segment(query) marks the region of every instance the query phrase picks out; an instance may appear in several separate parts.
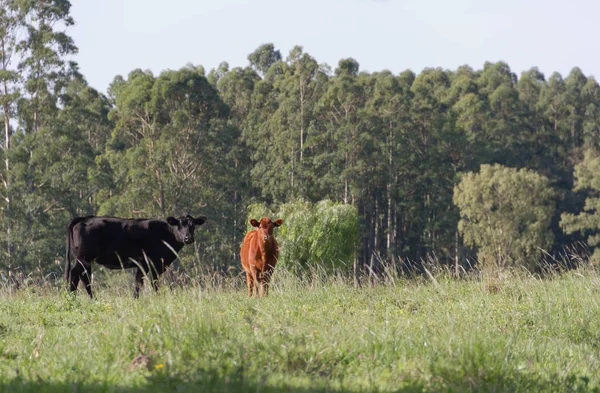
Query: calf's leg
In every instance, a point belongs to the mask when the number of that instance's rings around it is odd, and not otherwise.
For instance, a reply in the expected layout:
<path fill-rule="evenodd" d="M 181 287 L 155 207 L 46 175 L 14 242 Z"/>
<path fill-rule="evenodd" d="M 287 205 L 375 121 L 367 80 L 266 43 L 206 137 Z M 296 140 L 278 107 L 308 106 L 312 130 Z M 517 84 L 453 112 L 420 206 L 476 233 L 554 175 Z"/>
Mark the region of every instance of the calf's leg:
<path fill-rule="evenodd" d="M 257 284 L 258 282 L 257 291 L 257 296 L 261 298 L 263 297 L 264 289 L 264 277 L 263 272 L 258 272 L 257 275 Z"/>
<path fill-rule="evenodd" d="M 254 282 L 252 276 L 250 272 L 246 271 L 246 277 L 248 293 L 248 297 L 251 297 L 252 295 L 252 291 L 254 284 Z"/>
<path fill-rule="evenodd" d="M 253 284 L 253 296 L 255 297 L 259 297 L 259 288 L 261 285 L 260 274 L 255 268 L 252 272 Z"/>

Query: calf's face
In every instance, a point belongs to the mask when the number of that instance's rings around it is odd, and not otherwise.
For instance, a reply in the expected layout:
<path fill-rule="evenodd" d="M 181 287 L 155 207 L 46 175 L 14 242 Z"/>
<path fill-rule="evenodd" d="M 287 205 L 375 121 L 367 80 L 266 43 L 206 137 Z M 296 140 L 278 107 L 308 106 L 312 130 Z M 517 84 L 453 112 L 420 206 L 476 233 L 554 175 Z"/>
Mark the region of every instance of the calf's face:
<path fill-rule="evenodd" d="M 186 244 L 190 244 L 194 242 L 194 234 L 195 226 L 201 225 L 206 221 L 206 217 L 202 216 L 195 218 L 188 214 L 188 215 L 179 217 L 179 219 L 172 217 L 168 217 L 167 220 L 168 223 L 171 227 L 171 231 L 175 236 L 178 242 Z"/>
<path fill-rule="evenodd" d="M 273 229 L 280 226 L 283 222 L 282 218 L 274 221 L 266 217 L 262 217 L 260 222 L 255 219 L 250 219 L 250 224 L 255 227 L 257 227 L 260 234 L 261 239 L 265 241 L 269 241 L 273 235 Z"/>

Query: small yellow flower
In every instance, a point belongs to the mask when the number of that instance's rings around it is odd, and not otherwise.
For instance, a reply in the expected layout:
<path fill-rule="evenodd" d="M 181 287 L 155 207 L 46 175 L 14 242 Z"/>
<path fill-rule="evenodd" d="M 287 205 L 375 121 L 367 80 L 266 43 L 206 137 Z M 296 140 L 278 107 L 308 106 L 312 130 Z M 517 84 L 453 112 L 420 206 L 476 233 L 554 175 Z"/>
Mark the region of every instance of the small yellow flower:
<path fill-rule="evenodd" d="M 160 363 L 156 365 L 155 368 L 158 369 L 162 369 L 164 366 L 164 364 Z"/>

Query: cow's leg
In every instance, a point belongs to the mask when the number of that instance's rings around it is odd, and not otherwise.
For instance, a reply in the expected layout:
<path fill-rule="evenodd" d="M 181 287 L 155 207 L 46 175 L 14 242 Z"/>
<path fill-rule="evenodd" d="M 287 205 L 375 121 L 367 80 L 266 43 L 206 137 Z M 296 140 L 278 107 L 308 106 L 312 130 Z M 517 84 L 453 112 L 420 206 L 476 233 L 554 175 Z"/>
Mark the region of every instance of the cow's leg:
<path fill-rule="evenodd" d="M 77 289 L 81 274 L 83 270 L 83 266 L 79 263 L 81 262 L 76 261 L 75 266 L 74 265 L 69 273 L 69 291 L 74 293 Z"/>
<path fill-rule="evenodd" d="M 271 275 L 273 270 L 271 266 L 272 265 L 267 265 L 266 269 L 261 273 L 261 298 L 264 294 L 264 296 L 268 296 L 268 292 L 269 288 Z"/>
<path fill-rule="evenodd" d="M 254 285 L 254 281 L 250 272 L 246 271 L 246 277 L 248 292 L 248 297 L 250 297 L 252 296 L 252 292 Z"/>
<path fill-rule="evenodd" d="M 264 285 L 264 273 L 262 272 L 257 272 L 256 276 L 257 284 L 257 296 L 261 298 L 263 297 Z"/>
<path fill-rule="evenodd" d="M 80 273 L 81 280 L 84 284 L 87 292 L 91 299 L 93 296 L 91 285 L 91 273 L 92 275 L 91 265 L 86 263 L 80 263 L 83 268 L 83 270 L 81 274 Z"/>
<path fill-rule="evenodd" d="M 92 297 L 91 287 L 90 282 L 91 271 L 91 267 L 89 263 L 83 262 L 77 259 L 69 274 L 69 292 L 75 292 L 81 279 L 84 283 L 87 291 L 90 297 Z"/>
<path fill-rule="evenodd" d="M 138 268 L 135 279 L 135 286 L 133 298 L 139 298 L 139 294 L 140 290 L 143 285 L 143 281 L 144 273 L 140 268 Z"/>
<path fill-rule="evenodd" d="M 261 284 L 260 277 L 260 273 L 255 269 L 254 268 L 252 272 L 253 286 L 253 295 L 254 297 L 258 297 L 259 295 L 259 288 Z"/>

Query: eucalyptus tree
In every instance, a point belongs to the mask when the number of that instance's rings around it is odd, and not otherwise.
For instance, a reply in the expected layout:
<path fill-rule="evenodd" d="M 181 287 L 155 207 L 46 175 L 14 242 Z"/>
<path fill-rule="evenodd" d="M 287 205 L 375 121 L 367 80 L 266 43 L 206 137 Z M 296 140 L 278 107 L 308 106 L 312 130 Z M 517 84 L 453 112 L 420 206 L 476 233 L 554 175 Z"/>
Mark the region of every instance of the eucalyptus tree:
<path fill-rule="evenodd" d="M 365 104 L 364 85 L 360 80 L 358 72 L 359 64 L 353 59 L 349 58 L 340 60 L 337 68 L 325 91 L 317 104 L 316 113 L 323 128 L 322 135 L 319 139 L 315 139 L 313 143 L 318 143 L 314 157 L 315 176 L 319 178 L 320 187 L 325 196 L 334 200 L 341 200 L 346 204 L 355 203 L 358 189 L 352 190 L 351 183 L 357 162 L 359 150 L 362 148 L 360 138 L 362 122 L 363 110 Z"/>
<path fill-rule="evenodd" d="M 555 72 L 550 77 L 541 90 L 538 107 L 543 116 L 543 124 L 544 130 L 538 129 L 536 134 L 547 135 L 551 138 L 550 144 L 554 146 L 555 158 L 557 164 L 562 168 L 568 168 L 568 155 L 571 145 L 568 140 L 570 132 L 568 99 L 566 85 L 561 75 Z"/>
<path fill-rule="evenodd" d="M 411 149 L 412 189 L 409 194 L 411 210 L 417 213 L 410 218 L 411 228 L 408 234 L 410 247 L 409 254 L 413 258 L 421 258 L 435 250 L 439 251 L 438 256 L 448 258 L 454 249 L 455 235 L 453 229 L 457 219 L 457 212 L 451 203 L 451 192 L 457 172 L 463 167 L 461 150 L 465 145 L 464 134 L 456 129 L 454 115 L 450 110 L 453 99 L 451 92 L 451 80 L 449 72 L 439 69 L 426 69 L 416 77 L 411 89 L 413 96 L 411 103 Z"/>
<path fill-rule="evenodd" d="M 252 106 L 243 130 L 244 140 L 251 150 L 251 158 L 253 163 L 252 178 L 262 197 L 271 202 L 281 203 L 291 199 L 308 197 L 311 186 L 312 168 L 305 166 L 306 140 L 310 138 L 309 131 L 313 125 L 311 121 L 313 111 L 327 78 L 321 71 L 319 66 L 311 56 L 303 52 L 301 47 L 294 47 L 287 58 L 273 63 L 265 74 L 263 80 L 256 82 L 252 100 Z"/>
<path fill-rule="evenodd" d="M 411 97 L 410 84 L 403 83 L 403 79 L 395 76 L 389 71 L 372 74 L 372 87 L 369 93 L 366 105 L 368 113 L 372 118 L 373 123 L 370 129 L 371 137 L 375 139 L 376 149 L 372 154 L 386 159 L 371 161 L 372 168 L 379 172 L 378 176 L 372 176 L 380 179 L 378 186 L 386 189 L 375 189 L 375 201 L 382 200 L 375 205 L 373 217 L 375 221 L 372 225 L 376 234 L 373 238 L 381 237 L 385 238 L 383 253 L 379 250 L 375 238 L 373 246 L 374 252 L 386 256 L 392 263 L 396 262 L 397 251 L 396 246 L 397 236 L 398 214 L 402 207 L 401 202 L 405 193 L 404 183 L 405 177 L 409 172 L 409 160 L 410 154 L 407 148 L 411 145 L 407 139 L 410 127 L 410 103 Z M 386 216 L 383 222 L 378 219 L 382 216 Z"/>
<path fill-rule="evenodd" d="M 600 257 L 600 249 L 597 248 L 600 243 L 600 200 L 599 196 L 600 188 L 600 154 L 594 149 L 590 149 L 585 152 L 583 161 L 575 166 L 575 182 L 573 192 L 584 192 L 586 196 L 584 205 L 581 211 L 574 213 L 564 212 L 561 216 L 560 225 L 567 234 L 575 234 L 579 233 L 585 238 L 588 245 L 594 249 L 592 257 L 592 261 L 597 264 Z"/>
<path fill-rule="evenodd" d="M 302 47 L 296 46 L 291 51 L 287 60 L 290 65 L 293 72 L 289 77 L 291 86 L 289 87 L 290 95 L 294 102 L 291 107 L 297 107 L 298 113 L 294 122 L 295 128 L 299 129 L 298 135 L 299 144 L 298 148 L 299 154 L 299 196 L 306 197 L 305 174 L 305 165 L 304 161 L 305 147 L 305 142 L 307 138 L 307 131 L 310 125 L 315 103 L 318 97 L 322 93 L 323 79 L 318 64 L 314 58 L 303 52 Z"/>
<path fill-rule="evenodd" d="M 109 114 L 112 107 L 108 97 L 87 84 L 87 82 L 81 77 L 75 77 L 69 81 L 61 98 L 64 113 L 59 113 L 63 118 L 74 126 L 78 127 L 85 136 L 88 143 L 97 155 L 103 153 L 110 138 L 114 125 L 109 119 Z"/>
<path fill-rule="evenodd" d="M 209 73 L 208 80 L 213 80 L 212 84 L 216 86 L 220 97 L 229 107 L 228 125 L 233 127 L 241 134 L 250 127 L 251 122 L 250 117 L 255 86 L 261 79 L 253 68 L 249 67 L 243 68 L 237 67 L 229 71 L 227 64 L 222 63 L 217 71 Z M 233 217 L 231 221 L 231 229 L 230 237 L 232 244 L 238 244 L 244 232 L 243 211 L 253 193 L 252 185 L 250 152 L 247 145 L 239 137 L 232 146 L 234 178 L 230 181 L 233 188 Z M 239 254 L 235 251 L 234 258 Z"/>
<path fill-rule="evenodd" d="M 318 63 L 309 55 L 303 52 L 302 47 L 296 46 L 291 51 L 281 68 L 282 72 L 273 81 L 274 87 L 278 93 L 276 101 L 277 109 L 273 115 L 271 126 L 276 139 L 281 147 L 275 150 L 283 157 L 290 157 L 284 161 L 289 181 L 289 193 L 288 198 L 306 198 L 310 185 L 306 183 L 307 176 L 305 162 L 305 145 L 310 126 L 315 103 L 322 92 L 324 79 L 320 72 Z"/>
<path fill-rule="evenodd" d="M 519 100 L 519 94 L 516 88 L 517 77 L 506 63 L 502 62 L 492 63 L 486 62 L 477 80 L 479 91 L 484 98 L 489 116 L 484 126 L 482 135 L 484 142 L 488 147 L 489 162 L 513 166 L 524 166 L 523 159 L 529 154 L 526 150 L 530 132 L 526 127 L 521 126 L 522 117 L 521 104 Z"/>
<path fill-rule="evenodd" d="M 75 63 L 67 60 L 68 56 L 76 54 L 78 50 L 70 36 L 65 33 L 66 28 L 73 25 L 74 21 L 70 14 L 71 3 L 66 0 L 51 0 L 38 2 L 24 0 L 15 2 L 19 5 L 19 16 L 25 21 L 24 25 L 27 33 L 18 43 L 17 48 L 20 60 L 18 68 L 25 81 L 23 91 L 25 96 L 19 102 L 19 108 L 20 120 L 28 132 L 34 132 L 44 125 L 44 116 L 52 117 L 58 109 L 57 103 L 61 92 L 65 87 L 70 75 L 78 71 Z"/>
<path fill-rule="evenodd" d="M 220 151 L 227 145 L 231 146 L 230 130 L 223 121 L 228 116 L 228 108 L 219 98 L 216 91 L 201 74 L 189 67 L 176 71 L 164 71 L 157 79 L 150 73 L 137 70 L 131 72 L 126 82 L 117 88 L 116 105 L 113 114 L 116 124 L 109 146 L 108 156 L 113 162 L 113 168 L 124 193 L 119 193 L 114 201 L 108 200 L 102 210 L 117 211 L 125 215 L 146 214 L 165 214 L 188 204 L 190 196 L 200 191 L 201 183 L 211 181 L 214 177 L 209 175 L 211 168 L 227 157 L 227 152 Z M 118 164 L 123 159 L 128 165 Z"/>
<path fill-rule="evenodd" d="M 569 114 L 568 116 L 569 130 L 569 141 L 571 146 L 571 150 L 574 150 L 583 144 L 583 129 L 582 125 L 586 107 L 582 92 L 587 82 L 587 78 L 578 67 L 574 67 L 565 80 L 565 85 L 567 98 L 567 102 Z"/>
<path fill-rule="evenodd" d="M 490 116 L 486 97 L 479 90 L 478 81 L 478 74 L 467 66 L 461 66 L 451 77 L 451 84 L 449 90 L 449 101 L 455 120 L 455 125 L 458 132 L 462 133 L 467 142 L 464 147 L 462 156 L 463 155 L 465 162 L 465 169 L 472 170 L 478 168 L 480 164 L 485 163 L 490 160 L 488 146 L 483 133 Z"/>
<path fill-rule="evenodd" d="M 42 148 L 49 148 L 47 135 L 53 134 L 59 127 L 64 127 L 58 118 L 66 86 L 70 79 L 78 75 L 76 64 L 68 61 L 68 57 L 78 51 L 65 30 L 74 23 L 70 13 L 70 2 L 63 0 L 37 2 L 22 0 L 0 2 L 0 43 L 1 47 L 0 94 L 4 131 L 2 180 L 4 184 L 2 209 L 3 241 L 6 245 L 8 261 L 22 266 L 41 261 L 42 256 L 52 255 L 43 248 L 54 249 L 36 237 L 36 225 L 50 224 L 51 231 L 63 227 L 62 223 L 46 221 L 45 217 L 57 217 L 56 213 L 65 207 L 59 195 L 45 196 L 45 188 L 48 184 L 42 171 L 44 164 L 40 162 L 40 168 L 36 167 Z M 35 140 L 37 132 L 44 134 L 45 145 L 41 145 Z M 22 196 L 16 204 L 13 196 L 18 194 Z M 40 252 L 34 258 L 36 246 Z"/>
<path fill-rule="evenodd" d="M 41 273 L 52 267 L 51 261 L 61 263 L 64 250 L 64 232 L 65 224 L 73 216 L 93 214 L 97 208 L 96 189 L 90 179 L 96 165 L 95 159 L 97 153 L 89 142 L 86 134 L 85 123 L 91 122 L 93 118 L 86 118 L 83 124 L 79 124 L 73 119 L 83 119 L 74 107 L 66 107 L 55 114 L 54 118 L 44 118 L 44 126 L 34 133 L 18 133 L 15 137 L 15 145 L 11 150 L 11 179 L 14 192 L 19 195 L 19 202 L 13 206 L 15 215 L 20 218 L 12 220 L 14 231 L 19 236 L 15 240 L 15 251 L 19 256 L 17 263 L 21 266 L 29 269 L 38 268 Z"/>
<path fill-rule="evenodd" d="M 207 80 L 214 86 L 217 87 L 219 80 L 224 76 L 230 71 L 228 62 L 221 62 L 217 68 L 215 68 L 211 69 L 211 70 L 207 76 Z"/>
<path fill-rule="evenodd" d="M 539 101 L 541 92 L 546 82 L 546 79 L 543 73 L 536 67 L 533 67 L 526 71 L 522 72 L 517 84 L 517 89 L 519 93 L 519 99 L 526 107 L 530 113 L 535 111 Z"/>
<path fill-rule="evenodd" d="M 556 136 L 545 123 L 544 116 L 540 103 L 541 96 L 546 84 L 546 79 L 543 73 L 540 72 L 536 66 L 529 70 L 522 72 L 516 86 L 519 95 L 519 99 L 523 113 L 521 127 L 528 130 L 530 137 L 528 141 L 532 155 L 527 163 L 527 167 L 545 175 L 554 180 L 558 174 L 556 170 L 556 150 L 553 145 L 557 143 Z"/>
<path fill-rule="evenodd" d="M 544 250 L 548 250 L 552 243 L 553 237 L 550 225 L 554 209 L 554 192 L 547 178 L 533 171 L 525 169 L 515 169 L 496 164 L 492 165 L 483 164 L 478 173 L 470 172 L 465 174 L 460 182 L 454 189 L 453 201 L 460 210 L 461 217 L 458 227 L 466 243 L 477 248 L 478 262 L 483 269 L 495 267 L 524 266 L 531 270 L 536 269 Z"/>
<path fill-rule="evenodd" d="M 18 35 L 23 26 L 19 17 L 18 8 L 13 0 L 1 0 L 0 5 L 0 108 L 4 135 L 2 147 L 2 157 L 4 164 L 0 171 L 0 175 L 3 185 L 0 202 L 3 211 L 2 223 L 6 230 L 2 240 L 4 244 L 2 248 L 4 254 L 0 260 L 11 260 L 13 252 L 12 238 L 12 214 L 13 194 L 10 181 L 10 168 L 9 152 L 11 145 L 11 138 L 14 132 L 16 112 L 16 103 L 20 95 L 20 76 L 14 61 L 17 50 Z"/>
<path fill-rule="evenodd" d="M 213 231 L 209 231 L 201 244 L 211 256 L 226 254 L 229 258 L 233 255 L 231 243 L 224 247 L 219 240 L 224 232 L 232 233 L 226 222 L 232 219 L 236 186 L 234 181 L 235 163 L 234 147 L 238 138 L 237 128 L 228 123 L 229 109 L 219 96 L 217 91 L 198 68 L 188 66 L 176 71 L 164 71 L 157 78 L 148 72 L 136 70 L 130 73 L 127 79 L 117 78 L 111 87 L 116 105 L 112 115 L 116 123 L 108 149 L 102 159 L 108 162 L 115 179 L 104 193 L 111 195 L 101 205 L 99 211 L 103 214 L 117 214 L 123 216 L 165 216 L 183 211 L 196 212 L 200 210 L 211 218 Z M 222 259 L 213 259 L 217 264 L 221 267 Z"/>
<path fill-rule="evenodd" d="M 215 86 L 221 98 L 230 107 L 230 117 L 237 127 L 242 128 L 247 127 L 246 123 L 251 107 L 253 94 L 255 86 L 260 80 L 260 78 L 256 71 L 250 67 L 243 68 L 237 67 L 231 70 L 220 66 L 218 79 L 213 73 L 212 78 L 216 80 Z"/>
<path fill-rule="evenodd" d="M 64 250 L 64 225 L 73 216 L 95 214 L 97 207 L 97 187 L 93 175 L 98 172 L 96 158 L 105 147 L 93 145 L 99 139 L 106 139 L 112 128 L 107 118 L 109 107 L 107 99 L 90 87 L 81 79 L 72 79 L 61 95 L 61 108 L 53 115 L 44 118 L 44 124 L 35 132 L 17 132 L 13 138 L 14 143 L 9 152 L 11 163 L 10 179 L 13 192 L 19 195 L 18 202 L 13 204 L 14 218 L 10 221 L 15 234 L 13 263 L 30 271 L 35 268 L 41 273 L 56 269 L 51 262 L 61 263 Z"/>
<path fill-rule="evenodd" d="M 264 76 L 267 72 L 271 66 L 282 59 L 280 51 L 275 49 L 274 45 L 271 43 L 260 45 L 255 51 L 248 55 L 248 59 L 251 65 L 259 74 Z"/>
<path fill-rule="evenodd" d="M 252 195 L 261 198 L 269 203 L 284 201 L 289 185 L 289 169 L 284 167 L 288 155 L 282 156 L 281 151 L 288 150 L 280 148 L 281 140 L 286 141 L 281 135 L 277 135 L 278 129 L 273 126 L 274 122 L 273 118 L 278 108 L 277 99 L 279 92 L 275 85 L 275 80 L 282 74 L 285 63 L 279 61 L 271 66 L 264 78 L 255 82 L 247 115 L 241 128 L 242 142 L 246 146 L 251 165 L 250 178 L 253 191 Z"/>
<path fill-rule="evenodd" d="M 585 106 L 582 125 L 582 134 L 583 139 L 582 144 L 584 149 L 589 149 L 600 144 L 600 87 L 597 81 L 592 77 L 588 77 L 586 84 L 582 89 L 582 95 Z"/>

